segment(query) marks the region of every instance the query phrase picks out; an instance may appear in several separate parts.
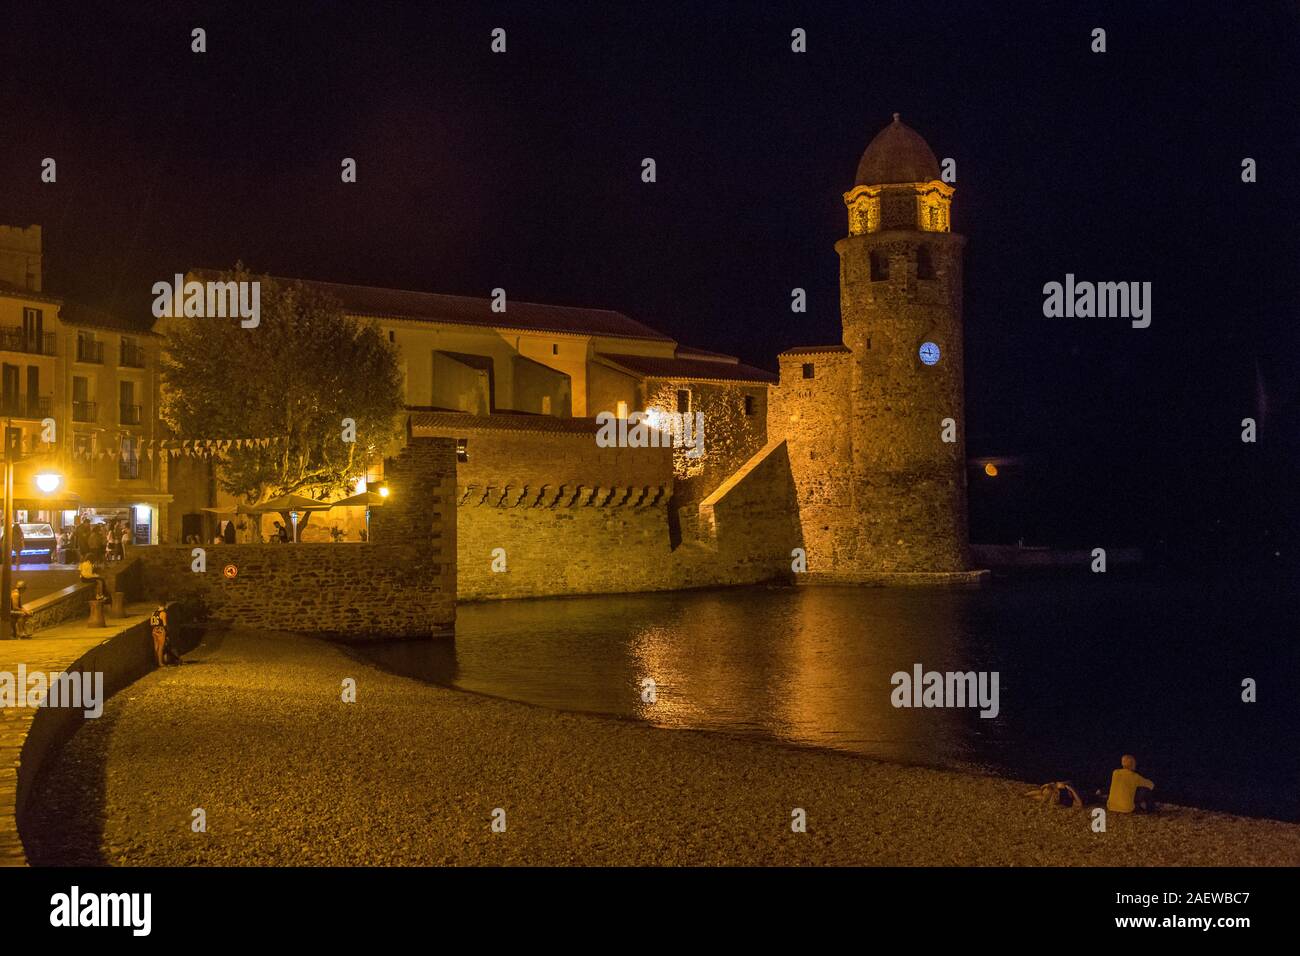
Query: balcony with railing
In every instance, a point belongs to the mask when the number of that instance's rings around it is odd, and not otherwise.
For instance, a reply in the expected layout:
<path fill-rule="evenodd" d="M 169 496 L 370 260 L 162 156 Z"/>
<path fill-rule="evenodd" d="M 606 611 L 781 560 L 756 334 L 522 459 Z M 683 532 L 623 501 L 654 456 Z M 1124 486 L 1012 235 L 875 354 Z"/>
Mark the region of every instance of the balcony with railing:
<path fill-rule="evenodd" d="M 72 404 L 72 421 L 82 423 L 92 423 L 97 421 L 97 403 L 92 401 L 78 401 L 74 400 Z"/>
<path fill-rule="evenodd" d="M 145 367 L 145 351 L 137 344 L 123 342 L 120 350 L 119 365 L 121 367 L 141 369 Z"/>
<path fill-rule="evenodd" d="M 27 419 L 42 419 L 52 416 L 52 396 L 33 397 L 29 396 L 2 396 L 0 400 L 0 416 L 12 418 Z"/>
<path fill-rule="evenodd" d="M 120 404 L 120 424 L 125 425 L 139 425 L 141 422 L 142 410 L 142 406 L 137 404 Z"/>
<path fill-rule="evenodd" d="M 103 343 L 97 341 L 79 337 L 77 341 L 76 358 L 77 362 L 103 364 Z"/>
<path fill-rule="evenodd" d="M 22 327 L 1 327 L 0 332 L 0 350 L 31 354 L 52 356 L 57 354 L 57 337 L 55 333 L 38 333 Z"/>

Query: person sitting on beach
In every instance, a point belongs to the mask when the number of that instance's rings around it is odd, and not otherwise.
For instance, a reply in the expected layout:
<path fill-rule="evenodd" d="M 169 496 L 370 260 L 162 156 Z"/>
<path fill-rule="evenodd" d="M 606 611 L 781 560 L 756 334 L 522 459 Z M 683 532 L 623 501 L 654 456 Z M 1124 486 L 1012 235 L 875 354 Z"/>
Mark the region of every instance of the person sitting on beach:
<path fill-rule="evenodd" d="M 1113 771 L 1106 806 L 1108 810 L 1121 813 L 1144 812 L 1154 812 L 1155 806 L 1149 792 L 1154 790 L 1154 782 L 1136 773 L 1136 759 L 1131 755 L 1126 754 L 1121 757 L 1121 768 Z M 1141 788 L 1145 788 L 1146 793 L 1141 793 Z"/>
<path fill-rule="evenodd" d="M 1078 793 L 1068 781 L 1056 781 L 1047 783 L 1037 788 L 1027 791 L 1025 795 L 1030 796 L 1048 805 L 1077 808 L 1082 808 L 1084 804 Z"/>
<path fill-rule="evenodd" d="M 96 599 L 104 599 L 104 579 L 100 574 L 89 556 L 84 556 L 79 565 L 79 574 L 81 582 L 94 582 L 96 586 Z"/>

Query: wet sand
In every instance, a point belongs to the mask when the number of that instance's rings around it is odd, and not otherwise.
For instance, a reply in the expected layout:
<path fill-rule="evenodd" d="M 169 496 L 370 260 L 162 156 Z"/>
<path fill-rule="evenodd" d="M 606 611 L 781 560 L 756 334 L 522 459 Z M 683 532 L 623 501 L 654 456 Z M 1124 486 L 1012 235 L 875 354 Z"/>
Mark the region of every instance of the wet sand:
<path fill-rule="evenodd" d="M 903 766 L 713 734 L 662 730 L 625 721 L 557 712 L 435 687 L 378 670 L 325 643 L 293 635 L 233 631 L 211 634 L 182 667 L 154 672 L 109 701 L 103 717 L 84 726 L 52 764 L 33 796 L 34 811 L 23 831 L 30 859 L 37 864 L 182 865 L 741 865 L 1300 865 L 1300 825 L 1176 807 L 1150 818 L 1109 814 L 1107 833 L 1092 832 L 1089 812 L 1045 807 L 1023 796 L 1027 783 Z M 807 833 L 791 832 L 793 809 L 806 811 Z M 356 680 L 356 703 L 341 701 L 344 678 Z M 191 828 L 196 807 L 206 811 L 206 833 Z M 493 810 L 504 809 L 505 832 L 492 832 Z"/>

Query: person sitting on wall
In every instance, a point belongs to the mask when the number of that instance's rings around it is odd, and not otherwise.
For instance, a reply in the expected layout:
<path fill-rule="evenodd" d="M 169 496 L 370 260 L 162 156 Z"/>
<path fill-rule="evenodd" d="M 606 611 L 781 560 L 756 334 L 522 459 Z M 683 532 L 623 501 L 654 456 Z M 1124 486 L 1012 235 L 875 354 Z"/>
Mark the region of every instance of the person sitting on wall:
<path fill-rule="evenodd" d="M 279 543 L 289 543 L 289 535 L 287 530 L 279 520 L 273 522 L 274 527 L 273 540 Z"/>
<path fill-rule="evenodd" d="M 96 599 L 103 600 L 105 595 L 104 590 L 104 579 L 90 557 L 86 554 L 79 565 L 79 576 L 81 581 L 87 583 L 92 582 L 96 583 Z"/>

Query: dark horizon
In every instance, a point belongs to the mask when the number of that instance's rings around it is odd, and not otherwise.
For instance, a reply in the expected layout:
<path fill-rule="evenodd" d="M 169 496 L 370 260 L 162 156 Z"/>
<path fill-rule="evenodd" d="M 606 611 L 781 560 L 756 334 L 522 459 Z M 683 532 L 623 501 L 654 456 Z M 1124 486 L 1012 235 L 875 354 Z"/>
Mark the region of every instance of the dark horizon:
<path fill-rule="evenodd" d="M 978 12 L 910 4 L 890 10 L 826 3 L 809 13 L 671 4 L 613 12 L 591 5 L 551 13 L 509 4 L 355 10 L 332 4 L 302 15 L 241 11 L 232 5 L 141 4 L 124 11 L 105 5 L 13 10 L 4 49 L 0 120 L 10 132 L 0 222 L 44 226 L 47 289 L 147 321 L 151 284 L 192 267 L 246 263 L 257 272 L 481 297 L 501 285 L 512 299 L 619 310 L 691 346 L 725 352 L 770 370 L 783 348 L 839 341 L 838 265 L 832 244 L 846 233 L 843 199 L 862 151 L 895 111 L 958 169 L 953 230 L 965 235 L 966 406 L 970 455 L 1033 454 L 1044 470 L 1035 516 L 1059 542 L 1201 544 L 1216 521 L 1256 559 L 1265 529 L 1279 539 L 1300 532 L 1291 493 L 1300 451 L 1295 214 L 1287 174 L 1296 151 L 1297 15 L 1294 6 L 1137 13 L 1117 4 L 1067 11 L 1014 7 Z M 1153 325 L 1135 330 L 1123 319 L 1045 319 L 1041 287 L 1070 273 L 1092 281 L 1152 281 Z M 1260 443 L 1241 444 L 1240 420 L 1259 419 Z M 973 519 L 997 525 L 972 482 Z M 342 157 L 358 160 L 358 183 L 339 182 Z M 58 160 L 58 183 L 39 182 L 43 157 Z M 790 290 L 807 289 L 808 313 L 790 313 Z M 489 52 L 489 32 L 507 29 L 508 53 Z M 808 31 L 808 54 L 789 51 L 793 27 Z M 190 52 L 191 27 L 207 29 L 207 53 Z M 1108 53 L 1090 53 L 1090 31 L 1106 28 Z M 659 182 L 641 183 L 640 160 L 655 157 Z M 1241 159 L 1256 159 L 1259 182 L 1241 183 Z"/>

